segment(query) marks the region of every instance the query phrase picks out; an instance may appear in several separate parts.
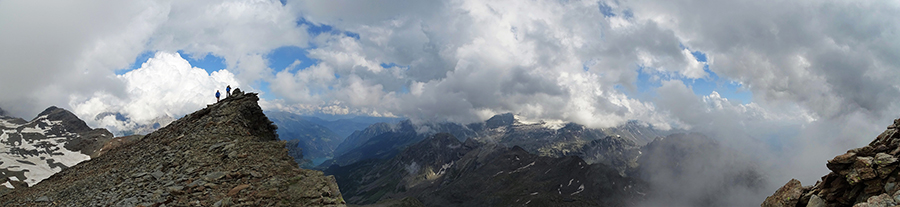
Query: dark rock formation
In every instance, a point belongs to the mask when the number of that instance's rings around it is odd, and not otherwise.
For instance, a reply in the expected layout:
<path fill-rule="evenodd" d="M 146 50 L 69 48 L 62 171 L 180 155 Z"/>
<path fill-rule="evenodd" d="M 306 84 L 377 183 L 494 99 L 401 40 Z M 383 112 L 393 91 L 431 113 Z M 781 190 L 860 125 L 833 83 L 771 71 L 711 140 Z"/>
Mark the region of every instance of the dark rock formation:
<path fill-rule="evenodd" d="M 845 154 L 839 155 L 828 161 L 826 165 L 831 172 L 824 176 L 814 186 L 800 187 L 799 181 L 793 180 L 767 198 L 761 206 L 765 207 L 774 206 L 813 206 L 817 207 L 828 206 L 852 206 L 857 207 L 894 206 L 900 204 L 900 176 L 897 172 L 898 161 L 897 157 L 900 152 L 900 119 L 896 119 L 887 129 L 868 145 L 863 147 L 849 150 Z"/>
<path fill-rule="evenodd" d="M 300 169 L 288 154 L 283 141 L 277 141 L 276 128 L 266 117 L 258 105 L 257 94 L 242 94 L 236 88 L 234 94 L 219 102 L 184 117 L 140 139 L 109 150 L 98 157 L 66 169 L 31 187 L 15 190 L 0 197 L 0 206 L 212 206 L 343 206 L 343 200 L 333 177 L 324 175 L 318 171 Z"/>
<path fill-rule="evenodd" d="M 326 171 L 336 176 L 349 202 L 357 204 L 392 203 L 414 199 L 427 206 L 625 206 L 639 199 L 646 188 L 642 182 L 620 176 L 616 170 L 601 164 L 592 165 L 575 156 L 557 158 L 536 156 L 519 147 L 506 147 L 494 144 L 482 144 L 471 139 L 461 142 L 451 134 L 439 133 L 406 148 L 403 152 L 386 161 L 371 160 L 356 163 L 346 166 L 333 166 Z M 404 202 L 414 204 L 418 202 Z"/>

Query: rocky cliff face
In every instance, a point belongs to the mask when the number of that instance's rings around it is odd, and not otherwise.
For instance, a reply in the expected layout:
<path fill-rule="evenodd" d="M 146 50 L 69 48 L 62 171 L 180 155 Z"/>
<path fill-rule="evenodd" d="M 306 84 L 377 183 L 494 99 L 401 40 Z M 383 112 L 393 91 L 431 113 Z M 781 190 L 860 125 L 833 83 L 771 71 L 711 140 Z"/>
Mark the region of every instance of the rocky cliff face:
<path fill-rule="evenodd" d="M 0 198 L 0 205 L 5 206 L 224 206 L 232 205 L 247 206 L 342 206 L 344 202 L 333 177 L 324 175 L 318 171 L 300 169 L 288 154 L 283 141 L 277 141 L 276 128 L 266 117 L 258 105 L 257 94 L 243 94 L 236 90 L 234 95 L 182 118 L 136 141 L 113 148 L 94 159 L 66 169 L 31 187 L 14 190 Z"/>
<path fill-rule="evenodd" d="M 844 154 L 835 157 L 827 162 L 827 167 L 832 171 L 814 185 L 804 187 L 798 180 L 792 180 L 778 190 L 772 196 L 768 196 L 761 206 L 766 207 L 797 206 L 820 207 L 828 206 L 881 207 L 897 206 L 900 202 L 900 174 L 898 174 L 897 167 L 899 163 L 897 157 L 900 152 L 900 119 L 896 119 L 887 129 L 868 145 L 863 147 L 849 150 Z"/>
<path fill-rule="evenodd" d="M 0 185 L 0 189 L 9 188 L 17 185 L 22 186 L 35 184 L 57 172 L 91 158 L 91 155 L 102 147 L 104 143 L 113 138 L 112 134 L 105 129 L 92 129 L 76 116 L 65 109 L 54 107 L 49 107 L 29 122 L 20 118 L 8 117 L 0 115 Z"/>

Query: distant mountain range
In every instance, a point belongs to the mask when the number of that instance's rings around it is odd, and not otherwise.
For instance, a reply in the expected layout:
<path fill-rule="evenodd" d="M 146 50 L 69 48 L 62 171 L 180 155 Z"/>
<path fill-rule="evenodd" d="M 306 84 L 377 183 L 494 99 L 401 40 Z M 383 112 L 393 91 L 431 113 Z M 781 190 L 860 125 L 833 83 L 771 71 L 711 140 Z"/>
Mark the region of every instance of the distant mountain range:
<path fill-rule="evenodd" d="M 453 123 L 413 123 L 405 120 L 396 124 L 379 123 L 350 135 L 335 151 L 335 157 L 317 167 L 335 176 L 347 201 L 353 204 L 393 204 L 435 206 L 631 206 L 685 205 L 690 206 L 722 206 L 734 201 L 716 195 L 723 192 L 760 192 L 764 177 L 753 164 L 736 159 L 726 147 L 700 134 L 658 130 L 649 125 L 633 121 L 615 128 L 593 129 L 572 123 L 527 122 L 512 114 L 501 114 L 485 121 L 464 125 Z M 691 188 L 686 191 L 678 186 Z"/>
<path fill-rule="evenodd" d="M 23 184 L 32 185 L 64 169 L 89 159 L 98 153 L 109 140 L 113 139 L 113 134 L 105 129 L 92 129 L 86 125 L 84 121 L 65 109 L 54 107 L 49 107 L 30 121 L 19 118 L 0 115 L 0 181 L 6 187 L 12 188 L 17 185 L 22 186 Z"/>
<path fill-rule="evenodd" d="M 394 122 L 399 119 L 395 118 L 381 117 L 354 117 L 331 120 L 308 116 L 303 116 L 287 112 L 277 111 L 265 111 L 266 115 L 280 128 L 276 131 L 280 139 L 289 141 L 289 146 L 294 153 L 293 157 L 297 158 L 296 160 L 303 168 L 311 168 L 334 156 L 335 150 L 345 141 L 343 140 L 355 132 L 363 129 L 375 123 Z"/>

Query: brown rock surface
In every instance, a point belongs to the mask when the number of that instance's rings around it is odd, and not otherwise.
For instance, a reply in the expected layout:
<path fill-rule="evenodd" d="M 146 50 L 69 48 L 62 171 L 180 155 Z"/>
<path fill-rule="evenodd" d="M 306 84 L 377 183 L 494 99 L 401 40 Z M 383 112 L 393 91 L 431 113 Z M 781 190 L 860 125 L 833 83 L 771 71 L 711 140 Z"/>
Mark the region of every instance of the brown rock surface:
<path fill-rule="evenodd" d="M 319 171 L 300 169 L 287 153 L 284 141 L 278 141 L 275 132 L 275 126 L 266 118 L 257 102 L 259 98 L 254 93 L 242 94 L 235 90 L 235 94 L 221 101 L 184 117 L 136 141 L 112 148 L 96 158 L 66 169 L 31 187 L 14 190 L 0 198 L 0 206 L 343 206 L 344 202 L 334 178 Z"/>

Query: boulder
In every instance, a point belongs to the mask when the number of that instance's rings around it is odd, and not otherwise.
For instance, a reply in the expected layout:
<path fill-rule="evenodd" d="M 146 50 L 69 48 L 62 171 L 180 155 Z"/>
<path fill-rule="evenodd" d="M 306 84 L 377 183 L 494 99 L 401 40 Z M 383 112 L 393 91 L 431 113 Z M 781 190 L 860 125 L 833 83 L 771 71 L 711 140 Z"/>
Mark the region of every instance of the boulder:
<path fill-rule="evenodd" d="M 766 198 L 764 202 L 761 206 L 764 207 L 792 207 L 796 206 L 799 201 L 802 194 L 802 189 L 801 182 L 795 179 L 792 179 L 786 184 L 775 192 L 775 194 Z"/>

